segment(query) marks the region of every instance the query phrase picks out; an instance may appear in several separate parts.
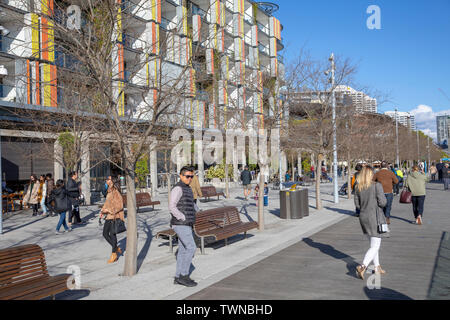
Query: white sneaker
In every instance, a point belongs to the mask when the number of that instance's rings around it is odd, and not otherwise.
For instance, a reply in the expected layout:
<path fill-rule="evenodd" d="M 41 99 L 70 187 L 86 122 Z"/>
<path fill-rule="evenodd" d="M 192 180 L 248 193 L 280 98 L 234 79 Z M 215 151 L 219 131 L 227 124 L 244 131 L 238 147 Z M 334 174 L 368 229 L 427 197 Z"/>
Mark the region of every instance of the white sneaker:
<path fill-rule="evenodd" d="M 64 233 L 63 231 L 56 231 L 55 233 L 56 235 L 60 235 Z"/>

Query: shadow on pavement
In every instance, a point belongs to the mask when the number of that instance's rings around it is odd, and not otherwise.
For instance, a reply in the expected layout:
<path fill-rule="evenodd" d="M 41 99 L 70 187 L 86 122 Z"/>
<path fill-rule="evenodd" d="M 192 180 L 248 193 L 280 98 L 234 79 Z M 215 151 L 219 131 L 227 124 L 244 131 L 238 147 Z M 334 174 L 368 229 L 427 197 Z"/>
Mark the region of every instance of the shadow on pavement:
<path fill-rule="evenodd" d="M 147 237 L 143 246 L 137 257 L 137 270 L 139 273 L 140 268 L 142 265 L 148 252 L 153 238 L 151 228 L 147 223 L 145 220 L 144 225 L 144 231 Z"/>
<path fill-rule="evenodd" d="M 42 220 L 48 218 L 46 217 L 38 218 L 30 216 L 30 220 L 32 218 L 36 220 L 34 220 L 29 222 L 21 225 L 11 227 L 7 227 L 3 226 L 3 234 L 9 233 L 9 232 L 13 231 L 26 227 Z"/>
<path fill-rule="evenodd" d="M 329 207 L 325 207 L 325 209 L 332 211 L 339 212 L 337 213 L 353 216 L 355 215 L 355 212 L 351 210 L 342 209 Z"/>
<path fill-rule="evenodd" d="M 372 300 L 413 300 L 412 298 L 401 293 L 397 291 L 387 288 L 374 289 L 370 289 L 366 286 L 365 288 L 364 286 L 364 292 L 369 299 Z"/>
<path fill-rule="evenodd" d="M 323 253 L 332 257 L 338 260 L 342 260 L 347 264 L 347 268 L 348 272 L 346 274 L 353 277 L 353 278 L 357 278 L 355 271 L 356 267 L 358 264 L 354 258 L 336 249 L 332 246 L 327 244 L 316 242 L 310 238 L 306 238 L 302 241 L 311 247 L 315 248 L 319 250 Z"/>
<path fill-rule="evenodd" d="M 416 221 L 412 220 L 410 220 L 395 216 L 391 215 L 390 217 L 393 219 L 401 220 L 409 223 L 412 224 Z"/>
<path fill-rule="evenodd" d="M 90 295 L 90 290 L 84 289 L 80 289 L 82 290 L 68 290 L 62 293 L 55 295 L 55 300 L 78 300 L 86 297 Z M 47 297 L 49 298 L 42 299 L 45 300 L 52 300 L 51 297 Z"/>

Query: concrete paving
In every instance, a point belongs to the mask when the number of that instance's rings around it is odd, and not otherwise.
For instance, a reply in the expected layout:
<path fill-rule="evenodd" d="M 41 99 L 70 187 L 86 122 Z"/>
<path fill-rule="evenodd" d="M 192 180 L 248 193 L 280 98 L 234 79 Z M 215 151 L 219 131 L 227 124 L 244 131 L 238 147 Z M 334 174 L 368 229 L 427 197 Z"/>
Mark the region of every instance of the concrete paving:
<path fill-rule="evenodd" d="M 162 203 L 153 211 L 149 209 L 141 209 L 138 215 L 138 274 L 133 277 L 120 277 L 125 259 L 121 257 L 117 263 L 107 264 L 111 249 L 102 236 L 102 228 L 98 223 L 98 206 L 82 207 L 81 216 L 88 223 L 62 235 L 55 235 L 55 228 L 59 217 L 40 218 L 31 216 L 31 210 L 26 210 L 15 213 L 4 219 L 4 234 L 0 236 L 0 249 L 24 244 L 35 243 L 40 245 L 44 250 L 50 274 L 54 275 L 79 270 L 80 288 L 57 296 L 58 299 L 183 299 L 298 242 L 304 237 L 308 237 L 327 227 L 352 216 L 353 202 L 342 196 L 339 205 L 333 205 L 332 183 L 326 183 L 321 185 L 324 209 L 320 211 L 314 209 L 315 202 L 314 187 L 309 187 L 310 216 L 299 220 L 285 220 L 279 218 L 279 194 L 277 190 L 269 190 L 269 206 L 265 208 L 265 230 L 261 232 L 257 230 L 251 230 L 246 240 L 241 234 L 230 239 L 227 246 L 221 241 L 207 245 L 205 254 L 201 256 L 199 248 L 193 260 L 193 269 L 191 277 L 200 283 L 196 288 L 187 288 L 172 283 L 175 270 L 175 252 L 170 254 L 167 240 L 155 240 L 156 233 L 169 227 L 170 217 L 167 202 L 167 192 L 154 197 Z M 228 199 L 200 203 L 200 208 L 205 209 L 229 205 L 239 207 L 242 221 L 257 220 L 257 208 L 254 200 L 244 202 L 241 188 L 233 188 Z M 126 236 L 122 233 L 119 237 L 119 245 L 123 250 L 126 246 Z"/>
<path fill-rule="evenodd" d="M 358 279 L 355 274 L 355 266 L 360 264 L 369 245 L 368 241 L 362 234 L 358 218 L 354 217 L 342 220 L 337 223 L 263 259 L 199 292 L 186 298 L 192 300 L 201 299 L 205 300 L 254 299 L 286 300 L 297 299 L 322 299 L 353 300 L 380 299 L 398 300 L 449 299 L 450 289 L 450 270 L 449 266 L 450 246 L 449 232 L 450 228 L 450 191 L 443 191 L 443 184 L 428 184 L 425 205 L 423 226 L 412 224 L 414 220 L 411 204 L 400 204 L 398 196 L 394 198 L 391 221 L 391 237 L 381 241 L 380 261 L 387 274 L 380 277 L 367 273 L 366 280 Z"/>

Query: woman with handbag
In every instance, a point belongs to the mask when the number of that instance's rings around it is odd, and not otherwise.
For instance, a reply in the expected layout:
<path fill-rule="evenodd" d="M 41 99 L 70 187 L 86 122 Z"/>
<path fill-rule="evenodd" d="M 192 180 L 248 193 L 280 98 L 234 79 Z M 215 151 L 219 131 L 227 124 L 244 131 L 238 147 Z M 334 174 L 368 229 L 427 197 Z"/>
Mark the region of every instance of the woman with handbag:
<path fill-rule="evenodd" d="M 59 231 L 62 225 L 67 233 L 73 230 L 67 226 L 66 219 L 66 212 L 72 209 L 72 205 L 68 195 L 67 189 L 66 191 L 63 180 L 59 179 L 56 183 L 56 188 L 51 191 L 48 197 L 47 202 L 48 205 L 51 210 L 56 213 L 59 214 L 60 218 L 57 225 L 56 230 L 57 235 L 64 233 Z"/>
<path fill-rule="evenodd" d="M 412 171 L 408 176 L 404 187 L 408 188 L 411 192 L 412 198 L 413 213 L 415 218 L 415 224 L 422 225 L 423 221 L 422 216 L 423 216 L 425 196 L 426 196 L 426 183 L 428 179 L 424 173 L 420 171 L 419 166 L 413 166 Z"/>
<path fill-rule="evenodd" d="M 34 173 L 30 178 L 30 183 L 29 183 L 27 191 L 24 197 L 23 204 L 24 206 L 31 205 L 33 209 L 33 213 L 32 216 L 37 216 L 38 214 L 39 198 L 39 191 L 40 185 L 36 175 Z"/>
<path fill-rule="evenodd" d="M 107 242 L 111 245 L 112 249 L 112 253 L 107 263 L 112 263 L 118 261 L 118 255 L 122 254 L 122 250 L 117 245 L 117 238 L 116 234 L 123 231 L 121 230 L 115 230 L 119 225 L 124 226 L 124 209 L 122 196 L 120 192 L 120 185 L 118 179 L 114 177 L 109 176 L 106 182 L 108 186 L 106 199 L 100 213 L 100 219 L 106 216 L 105 221 L 103 229 L 103 235 Z"/>
<path fill-rule="evenodd" d="M 374 174 L 371 167 L 364 167 L 356 178 L 355 195 L 354 200 L 356 209 L 360 211 L 359 219 L 364 234 L 369 237 L 370 247 L 366 253 L 362 264 L 356 267 L 356 273 L 359 278 L 364 279 L 364 274 L 369 264 L 373 261 L 375 268 L 375 272 L 378 274 L 383 274 L 386 272 L 380 267 L 379 256 L 379 252 L 383 230 L 379 227 L 382 225 L 386 225 L 386 219 L 383 213 L 382 208 L 388 203 L 381 183 L 372 181 Z"/>

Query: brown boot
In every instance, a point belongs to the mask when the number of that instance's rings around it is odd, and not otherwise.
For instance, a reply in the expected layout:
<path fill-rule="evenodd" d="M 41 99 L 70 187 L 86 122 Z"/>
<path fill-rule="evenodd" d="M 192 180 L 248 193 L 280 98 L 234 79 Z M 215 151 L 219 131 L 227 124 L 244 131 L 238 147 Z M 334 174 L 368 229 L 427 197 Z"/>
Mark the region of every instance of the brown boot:
<path fill-rule="evenodd" d="M 382 274 L 380 275 L 386 274 L 386 271 L 381 268 L 381 265 L 380 265 L 376 267 L 375 270 L 375 274 Z"/>
<path fill-rule="evenodd" d="M 116 250 L 118 254 L 122 255 L 122 253 L 123 253 L 121 248 L 119 247 L 117 247 L 117 250 Z"/>
<path fill-rule="evenodd" d="M 364 280 L 364 272 L 366 271 L 367 267 L 363 265 L 358 265 L 356 268 L 356 273 L 359 278 Z"/>
<path fill-rule="evenodd" d="M 386 218 L 386 221 L 389 226 L 390 224 L 390 218 Z"/>
<path fill-rule="evenodd" d="M 108 260 L 108 264 L 116 262 L 118 258 L 116 253 L 114 251 L 111 255 L 110 259 Z"/>

